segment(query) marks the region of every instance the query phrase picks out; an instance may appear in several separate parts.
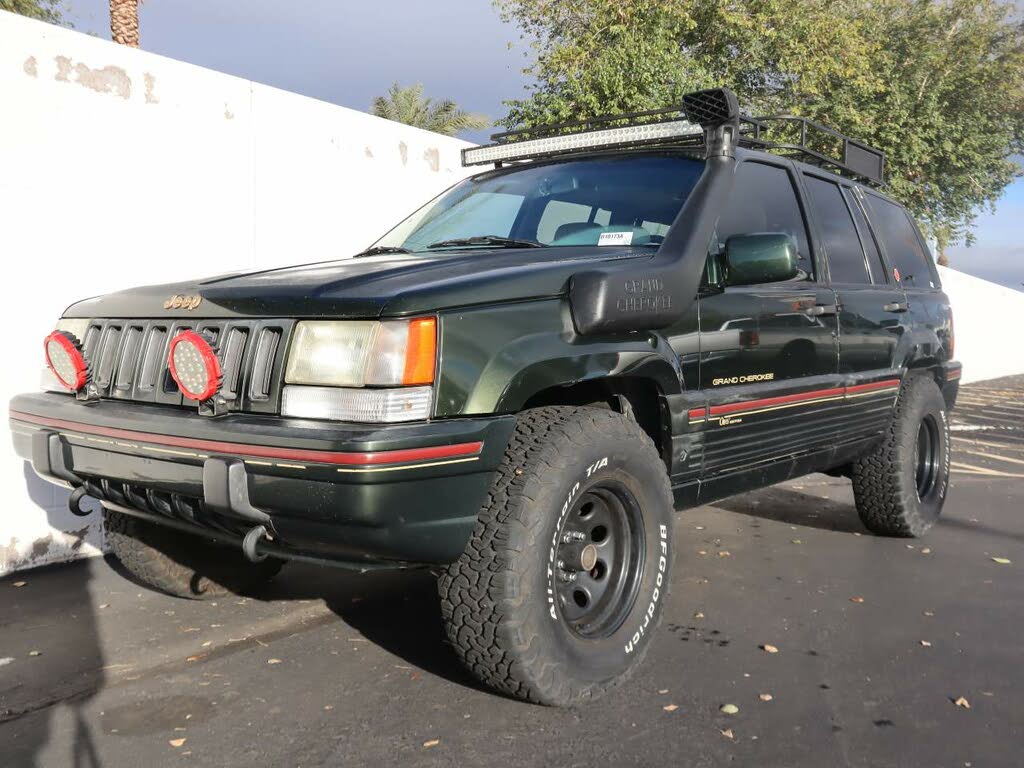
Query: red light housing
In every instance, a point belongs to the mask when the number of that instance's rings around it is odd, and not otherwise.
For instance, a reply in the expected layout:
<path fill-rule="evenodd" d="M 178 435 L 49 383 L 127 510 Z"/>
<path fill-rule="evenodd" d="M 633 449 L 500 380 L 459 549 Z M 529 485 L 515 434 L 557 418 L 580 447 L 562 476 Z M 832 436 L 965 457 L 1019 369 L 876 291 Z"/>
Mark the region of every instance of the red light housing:
<path fill-rule="evenodd" d="M 77 392 L 85 386 L 89 378 L 89 370 L 78 339 L 71 333 L 59 330 L 55 330 L 44 339 L 44 349 L 47 365 L 61 384 L 70 391 Z"/>
<path fill-rule="evenodd" d="M 193 331 L 187 330 L 178 334 L 171 340 L 168 356 L 168 365 L 172 377 L 185 397 L 200 402 L 208 400 L 219 390 L 222 382 L 222 369 L 215 352 L 207 339 Z"/>

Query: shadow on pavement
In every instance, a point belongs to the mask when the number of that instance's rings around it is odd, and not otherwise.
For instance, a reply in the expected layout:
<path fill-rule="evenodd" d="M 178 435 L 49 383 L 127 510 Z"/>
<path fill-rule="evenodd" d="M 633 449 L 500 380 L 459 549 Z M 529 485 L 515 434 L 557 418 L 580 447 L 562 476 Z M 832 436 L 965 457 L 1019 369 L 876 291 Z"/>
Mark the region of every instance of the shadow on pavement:
<path fill-rule="evenodd" d="M 475 690 L 485 690 L 462 665 L 446 641 L 435 577 L 427 569 L 359 574 L 339 569 L 292 563 L 288 565 L 277 580 L 251 597 L 263 601 L 322 600 L 331 611 L 368 640 L 420 670 Z"/>
<path fill-rule="evenodd" d="M 834 500 L 781 487 L 774 487 L 760 491 L 729 498 L 716 502 L 712 506 L 732 512 L 788 524 L 846 533 L 866 533 L 867 529 L 861 523 L 853 504 Z"/>

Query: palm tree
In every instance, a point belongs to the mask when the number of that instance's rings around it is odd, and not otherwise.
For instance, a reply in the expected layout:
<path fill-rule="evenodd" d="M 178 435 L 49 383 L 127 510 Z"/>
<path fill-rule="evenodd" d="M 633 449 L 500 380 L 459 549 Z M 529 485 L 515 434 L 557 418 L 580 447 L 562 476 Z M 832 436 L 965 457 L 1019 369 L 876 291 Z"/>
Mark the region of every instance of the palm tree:
<path fill-rule="evenodd" d="M 457 104 L 448 98 L 436 102 L 424 96 L 422 84 L 415 84 L 404 88 L 396 82 L 389 89 L 386 96 L 378 96 L 372 101 L 371 112 L 376 116 L 446 135 L 452 136 L 465 130 L 486 128 L 492 124 L 486 116 L 467 112 L 458 108 Z"/>
<path fill-rule="evenodd" d="M 139 48 L 139 30 L 138 7 L 140 0 L 109 0 L 111 39 L 116 43 Z"/>

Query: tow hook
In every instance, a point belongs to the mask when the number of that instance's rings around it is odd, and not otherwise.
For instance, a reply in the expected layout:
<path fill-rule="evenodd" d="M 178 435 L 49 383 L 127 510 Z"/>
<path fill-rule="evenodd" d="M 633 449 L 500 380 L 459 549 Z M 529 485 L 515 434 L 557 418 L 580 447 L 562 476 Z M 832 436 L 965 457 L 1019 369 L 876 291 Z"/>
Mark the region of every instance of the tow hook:
<path fill-rule="evenodd" d="M 260 540 L 268 538 L 268 533 L 266 527 L 262 525 L 257 525 L 250 529 L 245 535 L 242 542 L 242 551 L 247 560 L 253 563 L 257 563 L 261 562 L 267 558 L 267 554 L 258 552 L 256 548 Z"/>
<path fill-rule="evenodd" d="M 68 499 L 68 507 L 70 512 L 74 515 L 80 517 L 85 517 L 92 514 L 92 510 L 84 509 L 80 506 L 81 500 L 88 495 L 86 486 L 82 485 L 75 488 L 70 495 Z"/>

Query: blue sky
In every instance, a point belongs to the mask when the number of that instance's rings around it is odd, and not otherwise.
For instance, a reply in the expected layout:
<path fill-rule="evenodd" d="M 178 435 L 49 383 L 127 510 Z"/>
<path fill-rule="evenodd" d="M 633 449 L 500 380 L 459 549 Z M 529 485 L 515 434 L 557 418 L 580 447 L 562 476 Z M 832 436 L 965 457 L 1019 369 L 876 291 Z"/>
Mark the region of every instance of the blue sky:
<path fill-rule="evenodd" d="M 523 95 L 524 46 L 519 43 L 518 30 L 502 23 L 489 0 L 309 0 L 285 4 L 279 0 L 145 0 L 139 13 L 143 49 L 356 109 L 367 109 L 373 97 L 384 92 L 392 82 L 423 82 L 428 96 L 453 98 L 464 108 L 496 119 L 504 114 L 503 100 Z M 993 213 L 980 215 L 975 232 L 978 241 L 970 249 L 958 245 L 949 250 L 953 267 L 1020 289 L 1024 288 L 1024 178 L 1009 187 Z M 68 16 L 78 30 L 109 38 L 108 0 L 67 0 Z M 464 136 L 477 141 L 485 140 L 488 130 Z"/>

